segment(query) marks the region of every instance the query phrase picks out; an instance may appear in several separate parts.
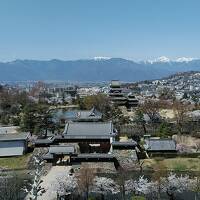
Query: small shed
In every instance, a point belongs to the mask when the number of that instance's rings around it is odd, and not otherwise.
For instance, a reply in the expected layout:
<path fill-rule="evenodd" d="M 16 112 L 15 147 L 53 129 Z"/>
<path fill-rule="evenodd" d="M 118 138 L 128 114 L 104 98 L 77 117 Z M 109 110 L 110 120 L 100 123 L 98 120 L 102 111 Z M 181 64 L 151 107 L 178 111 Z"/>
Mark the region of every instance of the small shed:
<path fill-rule="evenodd" d="M 28 135 L 27 133 L 22 133 L 20 134 L 1 134 L 0 137 L 0 157 L 3 157 L 18 156 L 22 155 L 27 151 Z"/>

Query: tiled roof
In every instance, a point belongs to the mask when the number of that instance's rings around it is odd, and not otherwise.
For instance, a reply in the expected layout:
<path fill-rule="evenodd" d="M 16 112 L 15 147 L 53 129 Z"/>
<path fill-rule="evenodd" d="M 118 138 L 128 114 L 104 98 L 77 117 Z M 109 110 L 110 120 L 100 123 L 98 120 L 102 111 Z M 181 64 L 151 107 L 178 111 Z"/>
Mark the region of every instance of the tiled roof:
<path fill-rule="evenodd" d="M 131 141 L 123 142 L 115 141 L 111 143 L 113 144 L 111 145 L 116 146 L 137 146 L 137 142 L 133 141 Z"/>
<path fill-rule="evenodd" d="M 115 157 L 111 154 L 108 154 L 104 153 L 100 154 L 102 153 L 92 153 L 86 154 L 88 153 L 81 153 L 83 154 L 79 154 L 78 153 L 77 158 L 108 158 L 112 159 Z"/>
<path fill-rule="evenodd" d="M 50 154 L 66 154 L 75 153 L 75 149 L 74 146 L 70 145 L 72 146 L 66 145 L 53 145 L 55 146 L 50 146 L 49 151 Z"/>
<path fill-rule="evenodd" d="M 148 150 L 151 151 L 176 151 L 176 142 L 174 140 L 170 139 L 149 139 L 145 140 L 146 142 L 145 148 L 148 152 Z"/>
<path fill-rule="evenodd" d="M 64 132 L 64 136 L 83 137 L 93 137 L 94 135 L 95 139 L 97 137 L 109 137 L 113 135 L 113 129 L 112 122 L 69 122 L 68 124 L 67 122 Z"/>
<path fill-rule="evenodd" d="M 25 145 L 23 141 L 0 141 L 0 157 L 15 156 L 23 155 L 23 153 L 25 149 Z"/>
<path fill-rule="evenodd" d="M 0 141 L 6 141 L 21 140 L 26 140 L 28 137 L 28 133 L 21 133 L 17 134 L 0 134 Z"/>

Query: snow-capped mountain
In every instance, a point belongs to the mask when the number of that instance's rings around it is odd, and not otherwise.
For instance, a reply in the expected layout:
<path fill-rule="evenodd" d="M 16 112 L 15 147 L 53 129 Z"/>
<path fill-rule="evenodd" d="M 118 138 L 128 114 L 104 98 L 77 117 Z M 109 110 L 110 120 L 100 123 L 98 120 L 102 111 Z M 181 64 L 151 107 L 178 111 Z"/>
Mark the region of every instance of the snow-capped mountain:
<path fill-rule="evenodd" d="M 99 61 L 97 60 L 108 60 L 112 58 L 109 57 L 101 56 L 97 56 L 92 59 Z"/>
<path fill-rule="evenodd" d="M 197 60 L 197 58 L 185 57 L 180 57 L 176 59 L 175 62 L 191 62 L 189 61 Z"/>
<path fill-rule="evenodd" d="M 161 56 L 157 58 L 156 59 L 144 61 L 147 63 L 153 64 L 154 63 L 162 63 L 177 62 L 189 62 L 194 60 L 198 60 L 197 58 L 185 57 L 179 57 L 175 59 L 171 59 L 165 56 Z"/>
<path fill-rule="evenodd" d="M 170 59 L 169 58 L 165 56 L 160 56 L 162 57 L 159 57 L 153 60 L 149 60 L 150 63 L 160 63 L 158 62 L 165 63 L 170 62 Z"/>
<path fill-rule="evenodd" d="M 150 61 L 136 62 L 130 60 L 119 58 L 97 57 L 95 59 L 77 60 L 65 61 L 56 59 L 47 61 L 31 60 L 18 60 L 10 62 L 0 62 L 0 81 L 33 80 L 53 80 L 86 81 L 109 81 L 113 79 L 118 79 L 124 81 L 137 81 L 154 79 L 158 79 L 179 72 L 196 71 L 200 71 L 200 59 L 196 59 L 184 57 L 170 60 L 169 58 L 163 56 L 156 59 Z"/>

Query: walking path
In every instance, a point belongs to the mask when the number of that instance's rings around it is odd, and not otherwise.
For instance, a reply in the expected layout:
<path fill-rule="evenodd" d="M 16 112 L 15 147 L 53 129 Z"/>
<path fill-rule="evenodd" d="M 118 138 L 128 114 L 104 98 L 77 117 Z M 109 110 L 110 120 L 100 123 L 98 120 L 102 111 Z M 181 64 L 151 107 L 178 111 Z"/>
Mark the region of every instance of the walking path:
<path fill-rule="evenodd" d="M 71 167 L 69 166 L 53 166 L 47 175 L 42 178 L 43 182 L 41 185 L 46 191 L 42 196 L 38 197 L 38 200 L 54 200 L 56 199 L 57 189 L 59 186 L 58 179 L 60 179 L 63 175 L 64 173 L 69 174 L 70 172 Z"/>

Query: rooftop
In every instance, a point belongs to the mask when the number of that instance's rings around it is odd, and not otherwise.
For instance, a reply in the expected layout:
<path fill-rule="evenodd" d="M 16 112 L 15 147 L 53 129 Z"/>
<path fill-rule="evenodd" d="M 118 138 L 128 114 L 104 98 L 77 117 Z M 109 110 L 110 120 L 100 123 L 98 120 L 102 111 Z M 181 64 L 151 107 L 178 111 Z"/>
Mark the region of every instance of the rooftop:
<path fill-rule="evenodd" d="M 75 153 L 75 147 L 71 145 L 52 145 L 51 147 L 50 145 L 49 152 L 51 154 L 71 154 Z"/>
<path fill-rule="evenodd" d="M 115 141 L 111 143 L 113 144 L 111 145 L 116 146 L 137 146 L 137 142 L 133 141 L 119 142 L 121 141 Z"/>
<path fill-rule="evenodd" d="M 113 127 L 112 122 L 70 122 L 66 124 L 64 132 L 64 137 L 68 137 L 83 138 L 103 138 L 108 138 L 114 135 L 113 131 Z"/>
<path fill-rule="evenodd" d="M 26 140 L 28 137 L 28 133 L 20 133 L 16 134 L 0 134 L 0 141 L 12 141 L 15 140 L 13 141 L 20 140 Z"/>
<path fill-rule="evenodd" d="M 174 140 L 170 139 L 147 139 L 145 140 L 146 144 L 147 145 L 144 145 L 146 150 L 149 151 L 176 151 L 176 142 Z"/>
<path fill-rule="evenodd" d="M 112 159 L 115 157 L 111 154 L 99 153 L 92 153 L 86 154 L 88 153 L 82 153 L 84 154 L 79 154 L 78 153 L 77 158 L 107 158 Z"/>

